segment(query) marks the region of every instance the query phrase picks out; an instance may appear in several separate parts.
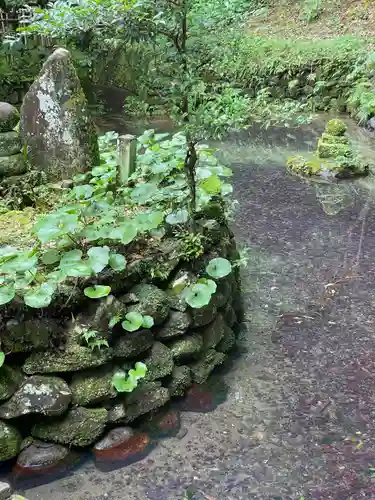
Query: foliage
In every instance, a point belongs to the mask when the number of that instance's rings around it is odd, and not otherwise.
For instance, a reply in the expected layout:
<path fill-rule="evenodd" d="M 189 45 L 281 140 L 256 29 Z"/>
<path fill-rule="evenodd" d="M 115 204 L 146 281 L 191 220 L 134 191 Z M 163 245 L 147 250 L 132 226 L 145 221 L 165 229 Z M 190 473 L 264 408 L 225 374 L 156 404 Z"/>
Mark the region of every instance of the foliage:
<path fill-rule="evenodd" d="M 375 87 L 373 83 L 369 81 L 359 81 L 354 87 L 348 99 L 348 106 L 351 113 L 358 121 L 361 125 L 365 124 L 367 120 L 375 114 Z"/>
<path fill-rule="evenodd" d="M 205 239 L 203 235 L 198 233 L 199 234 L 194 234 L 184 231 L 182 231 L 178 236 L 182 243 L 182 256 L 184 260 L 188 262 L 194 260 L 198 258 L 203 254 L 204 250 L 204 243 Z"/>
<path fill-rule="evenodd" d="M 93 352 L 96 348 L 100 351 L 102 347 L 109 347 L 108 341 L 99 337 L 99 333 L 95 330 L 90 330 L 83 333 L 82 336 L 88 347 L 90 347 Z"/>
<path fill-rule="evenodd" d="M 215 279 L 219 279 L 224 277 L 230 274 L 232 270 L 231 263 L 227 259 L 219 257 L 220 258 L 215 258 L 210 261 L 206 267 L 206 271 L 209 276 Z"/>
<path fill-rule="evenodd" d="M 129 332 L 133 332 L 141 328 L 146 328 L 148 329 L 152 327 L 154 323 L 154 321 L 152 317 L 148 315 L 143 315 L 135 311 L 131 311 L 125 315 L 125 319 L 121 324 L 124 330 Z"/>
<path fill-rule="evenodd" d="M 321 14 L 323 9 L 323 0 L 305 0 L 304 7 L 304 13 L 303 17 L 306 21 L 311 22 L 317 20 Z"/>
<path fill-rule="evenodd" d="M 199 309 L 209 304 L 212 296 L 216 291 L 217 287 L 215 282 L 212 280 L 201 278 L 196 283 L 191 285 L 187 287 L 183 290 L 183 296 L 186 302 L 190 307 Z"/>
<path fill-rule="evenodd" d="M 120 370 L 115 373 L 112 378 L 112 383 L 117 392 L 132 392 L 138 385 L 138 381 L 142 379 L 146 376 L 147 372 L 147 368 L 145 364 L 141 362 L 137 362 L 135 365 L 135 369 L 130 369 L 127 374 L 124 370 Z"/>
<path fill-rule="evenodd" d="M 0 368 L 4 365 L 5 359 L 5 353 L 2 351 L 0 351 Z"/>

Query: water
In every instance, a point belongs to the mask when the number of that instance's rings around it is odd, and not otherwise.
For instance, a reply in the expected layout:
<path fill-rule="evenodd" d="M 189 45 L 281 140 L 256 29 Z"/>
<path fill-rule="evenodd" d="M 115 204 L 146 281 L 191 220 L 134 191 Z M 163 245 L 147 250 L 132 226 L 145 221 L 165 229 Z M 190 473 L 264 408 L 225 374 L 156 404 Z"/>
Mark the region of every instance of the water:
<path fill-rule="evenodd" d="M 222 145 L 222 155 L 234 170 L 234 190 L 240 205 L 233 226 L 239 243 L 249 247 L 249 264 L 242 274 L 247 316 L 238 341 L 240 354 L 222 376 L 229 388 L 227 398 L 210 413 L 182 412 L 182 424 L 187 430 L 186 435 L 162 440 L 143 461 L 106 473 L 98 471 L 90 460 L 67 478 L 26 490 L 28 500 L 66 500 L 68 495 L 76 500 L 183 500 L 185 489 L 193 492 L 197 500 L 299 499 L 303 494 L 305 498 L 324 499 L 375 498 L 375 486 L 367 468 L 375 465 L 375 266 L 375 217 L 373 187 L 371 180 L 325 187 L 305 183 L 289 175 L 284 168 L 285 158 L 298 151 L 311 151 L 322 128 L 322 121 L 312 125 L 296 130 L 257 131 L 231 139 Z M 373 143 L 363 133 L 353 128 L 358 143 L 370 159 L 375 158 Z"/>

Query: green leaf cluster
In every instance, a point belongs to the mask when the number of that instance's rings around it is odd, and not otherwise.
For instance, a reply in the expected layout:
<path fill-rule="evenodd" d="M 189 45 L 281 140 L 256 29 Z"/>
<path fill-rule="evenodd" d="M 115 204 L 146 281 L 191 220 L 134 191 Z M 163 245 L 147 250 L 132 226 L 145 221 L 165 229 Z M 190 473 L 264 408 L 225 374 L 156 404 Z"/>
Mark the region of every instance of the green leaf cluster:
<path fill-rule="evenodd" d="M 138 385 L 138 381 L 142 379 L 146 376 L 147 372 L 147 368 L 145 364 L 141 362 L 137 362 L 134 369 L 129 370 L 127 374 L 125 370 L 120 370 L 115 373 L 112 378 L 112 383 L 117 392 L 132 392 Z"/>

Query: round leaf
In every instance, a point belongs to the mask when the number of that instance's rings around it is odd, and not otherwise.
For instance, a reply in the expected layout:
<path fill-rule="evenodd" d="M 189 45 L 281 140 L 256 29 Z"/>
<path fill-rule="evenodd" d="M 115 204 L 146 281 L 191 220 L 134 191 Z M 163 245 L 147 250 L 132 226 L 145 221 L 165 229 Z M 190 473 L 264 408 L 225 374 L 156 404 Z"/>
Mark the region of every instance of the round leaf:
<path fill-rule="evenodd" d="M 96 299 L 108 296 L 111 291 L 111 287 L 109 286 L 100 285 L 96 285 L 92 287 L 86 287 L 84 290 L 84 294 L 89 298 Z"/>
<path fill-rule="evenodd" d="M 207 193 L 211 194 L 215 194 L 220 193 L 221 187 L 223 183 L 222 182 L 219 177 L 215 174 L 214 174 L 209 177 L 205 179 L 201 182 L 201 186 Z"/>
<path fill-rule="evenodd" d="M 111 253 L 109 259 L 109 264 L 113 270 L 117 271 L 121 271 L 125 269 L 126 267 L 126 261 L 125 257 L 121 254 L 115 253 Z"/>
<path fill-rule="evenodd" d="M 88 184 L 83 184 L 85 185 L 79 185 L 74 188 L 74 192 L 76 200 L 86 200 L 92 197 L 94 190 L 92 186 Z"/>
<path fill-rule="evenodd" d="M 197 283 L 186 288 L 183 293 L 185 300 L 190 307 L 199 309 L 209 304 L 212 294 L 210 290 L 210 287 L 206 285 L 201 283 Z"/>
<path fill-rule="evenodd" d="M 175 212 L 168 214 L 166 218 L 166 222 L 171 225 L 181 224 L 187 222 L 189 217 L 188 212 L 187 210 L 183 209 L 182 209 Z"/>
<path fill-rule="evenodd" d="M 77 262 L 81 261 L 82 255 L 82 251 L 78 249 L 76 249 L 67 252 L 63 255 L 60 262 L 60 266 L 61 268 L 68 267 L 77 263 Z"/>
<path fill-rule="evenodd" d="M 127 331 L 132 332 L 137 330 L 142 326 L 143 322 L 143 316 L 139 313 L 135 311 L 133 311 L 126 314 L 125 319 L 122 323 L 122 327 Z"/>
<path fill-rule="evenodd" d="M 117 392 L 132 392 L 137 386 L 137 382 L 135 379 L 131 378 L 127 379 L 126 373 L 123 371 L 119 371 L 114 373 L 112 377 L 112 383 Z"/>
<path fill-rule="evenodd" d="M 15 289 L 13 284 L 11 285 L 1 285 L 0 288 L 0 305 L 3 305 L 8 303 L 14 298 L 15 294 Z"/>
<path fill-rule="evenodd" d="M 109 238 L 117 240 L 120 240 L 124 245 L 128 244 L 132 241 L 134 240 L 137 235 L 137 229 L 133 223 L 129 222 L 130 223 L 123 224 L 113 229 L 112 230 L 109 234 Z"/>
<path fill-rule="evenodd" d="M 218 258 L 212 259 L 207 266 L 206 269 L 207 274 L 212 277 L 217 279 L 222 278 L 230 274 L 232 270 L 232 266 L 231 264 L 227 259 L 218 257 L 220 258 Z"/>
<path fill-rule="evenodd" d="M 4 365 L 5 359 L 5 353 L 1 351 L 0 352 L 0 368 Z"/>
<path fill-rule="evenodd" d="M 22 252 L 15 257 L 8 260 L 1 265 L 1 271 L 4 272 L 9 273 L 24 272 L 31 269 L 35 268 L 37 264 L 38 260 L 36 255 L 30 255 L 29 252 Z"/>
<path fill-rule="evenodd" d="M 143 318 L 142 327 L 148 329 L 152 328 L 153 324 L 154 326 L 154 321 L 152 317 L 148 315 L 144 315 Z"/>
<path fill-rule="evenodd" d="M 53 249 L 44 253 L 41 259 L 44 264 L 46 265 L 50 265 L 55 263 L 59 261 L 60 259 L 60 252 L 57 250 Z"/>
<path fill-rule="evenodd" d="M 30 307 L 35 308 L 42 308 L 46 307 L 51 304 L 52 298 L 56 288 L 53 284 L 49 283 L 44 283 L 34 288 L 27 292 L 24 296 L 24 300 L 26 304 Z"/>
<path fill-rule="evenodd" d="M 87 253 L 89 258 L 89 264 L 94 272 L 97 273 L 101 272 L 107 265 L 109 261 L 109 247 L 105 246 L 101 247 L 93 247 L 89 249 Z"/>

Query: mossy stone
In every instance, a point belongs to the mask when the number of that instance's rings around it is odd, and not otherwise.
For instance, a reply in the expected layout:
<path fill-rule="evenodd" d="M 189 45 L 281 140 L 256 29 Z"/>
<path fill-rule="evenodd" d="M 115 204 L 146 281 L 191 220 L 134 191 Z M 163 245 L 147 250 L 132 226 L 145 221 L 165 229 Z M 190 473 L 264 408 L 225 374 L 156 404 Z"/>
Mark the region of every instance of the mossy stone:
<path fill-rule="evenodd" d="M 113 369 L 112 365 L 106 366 L 84 371 L 73 375 L 72 380 L 69 386 L 72 393 L 72 403 L 79 406 L 92 405 L 104 400 L 116 397 L 118 392 L 114 389 L 112 382 Z"/>
<path fill-rule="evenodd" d="M 58 335 L 61 329 L 57 322 L 47 318 L 41 319 L 35 318 L 24 322 L 13 319 L 9 320 L 6 325 L 6 328 L 2 336 L 2 342 L 6 349 L 14 353 L 19 352 L 28 352 L 34 350 L 44 350 L 48 348 L 54 335 Z"/>
<path fill-rule="evenodd" d="M 197 334 L 190 335 L 186 335 L 181 338 L 175 340 L 169 344 L 169 349 L 171 350 L 173 358 L 177 363 L 193 359 L 196 359 L 199 354 L 203 349 L 203 341 L 201 336 Z"/>
<path fill-rule="evenodd" d="M 137 303 L 128 307 L 128 312 L 135 311 L 143 315 L 148 315 L 153 318 L 155 326 L 160 326 L 167 319 L 169 312 L 169 302 L 167 294 L 156 286 L 149 284 L 140 284 L 132 288 L 130 292 L 135 298 L 136 296 Z"/>
<path fill-rule="evenodd" d="M 0 156 L 0 176 L 1 178 L 5 177 L 9 177 L 24 174 L 26 171 L 26 165 L 24 157 L 22 154 L 15 154 L 10 156 Z"/>
<path fill-rule="evenodd" d="M 342 120 L 338 119 L 332 119 L 326 124 L 325 131 L 327 133 L 336 136 L 340 136 L 344 135 L 347 130 L 347 126 L 346 125 Z"/>
<path fill-rule="evenodd" d="M 203 339 L 204 349 L 206 350 L 214 347 L 220 342 L 224 335 L 225 328 L 226 326 L 223 318 L 221 314 L 218 314 L 214 321 L 207 326 L 199 330 L 199 332 Z"/>
<path fill-rule="evenodd" d="M 0 133 L 0 157 L 4 157 L 14 155 L 21 152 L 21 141 L 18 133 L 14 131 L 9 131 L 11 132 L 6 132 Z"/>
<path fill-rule="evenodd" d="M 14 368 L 5 364 L 0 369 L 0 401 L 5 400 L 10 398 L 18 388 L 24 380 L 24 376 L 19 368 Z"/>
<path fill-rule="evenodd" d="M 232 349 L 233 349 L 236 343 L 236 337 L 233 331 L 229 326 L 225 324 L 224 333 L 224 335 L 220 342 L 217 344 L 216 349 L 218 352 L 227 353 Z"/>
<path fill-rule="evenodd" d="M 17 429 L 11 425 L 0 420 L 0 462 L 5 461 L 17 456 L 21 448 L 22 439 L 21 435 Z"/>
<path fill-rule="evenodd" d="M 349 140 L 348 137 L 344 136 L 337 136 L 329 134 L 325 132 L 324 132 L 321 137 L 322 141 L 326 143 L 345 144 L 349 144 Z"/>
<path fill-rule="evenodd" d="M 155 342 L 152 347 L 150 354 L 143 362 L 147 365 L 147 374 L 145 380 L 149 381 L 153 381 L 164 377 L 168 375 L 172 372 L 174 365 L 172 353 L 170 349 L 163 344 L 159 342 Z"/>
<path fill-rule="evenodd" d="M 115 357 L 127 359 L 131 359 L 148 350 L 152 346 L 153 342 L 153 335 L 150 329 L 143 329 L 141 330 L 127 333 L 126 331 L 117 339 L 113 347 Z"/>
<path fill-rule="evenodd" d="M 186 390 L 190 387 L 192 383 L 190 367 L 183 365 L 181 366 L 176 366 L 174 367 L 171 375 L 171 379 L 167 386 L 170 393 L 171 397 L 178 396 L 183 396 Z"/>
<path fill-rule="evenodd" d="M 33 353 L 26 360 L 23 366 L 23 371 L 28 374 L 42 373 L 67 372 L 73 372 L 103 365 L 113 357 L 113 350 L 110 348 L 102 348 L 99 352 L 98 350 L 92 351 L 90 348 L 77 345 L 63 352 L 52 351 L 38 352 Z"/>
<path fill-rule="evenodd" d="M 12 131 L 19 121 L 20 117 L 18 110 L 12 105 L 8 103 L 4 102 L 0 102 L 0 132 L 8 132 Z"/>
<path fill-rule="evenodd" d="M 225 323 L 230 327 L 233 327 L 237 322 L 237 317 L 234 308 L 233 308 L 231 303 L 228 303 L 224 309 L 223 311 L 223 315 Z"/>
<path fill-rule="evenodd" d="M 31 432 L 32 436 L 44 440 L 71 446 L 84 447 L 89 445 L 96 441 L 103 432 L 107 423 L 108 413 L 106 409 L 102 408 L 94 409 L 90 409 L 82 407 L 72 408 L 62 419 L 40 422 L 33 427 Z"/>
<path fill-rule="evenodd" d="M 217 314 L 217 307 L 214 300 L 211 300 L 209 304 L 201 308 L 197 309 L 190 308 L 189 311 L 192 317 L 192 327 L 199 327 L 207 325 L 212 322 L 215 318 Z"/>
<path fill-rule="evenodd" d="M 325 142 L 321 139 L 319 139 L 317 149 L 317 154 L 319 158 L 329 158 L 333 159 L 347 155 L 350 151 L 349 145 L 345 144 L 332 142 L 328 143 Z"/>
<path fill-rule="evenodd" d="M 167 320 L 157 333 L 157 337 L 161 339 L 168 339 L 182 335 L 187 331 L 191 323 L 191 316 L 187 312 L 177 311 L 171 311 L 171 312 Z"/>
<path fill-rule="evenodd" d="M 213 349 L 211 349 L 206 353 L 204 358 L 190 365 L 191 372 L 193 381 L 199 384 L 201 384 L 205 382 L 215 367 L 223 363 L 226 358 L 226 354 L 217 352 Z"/>

